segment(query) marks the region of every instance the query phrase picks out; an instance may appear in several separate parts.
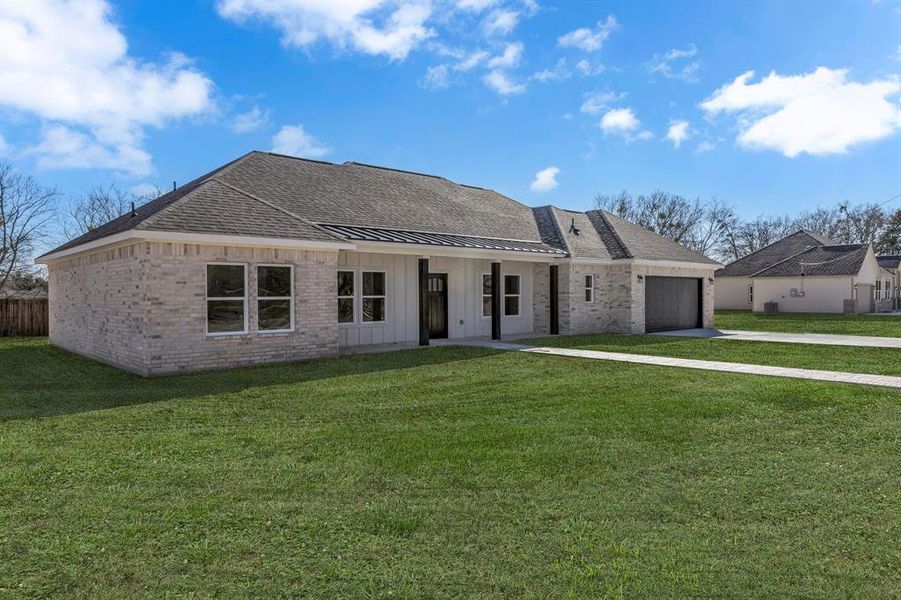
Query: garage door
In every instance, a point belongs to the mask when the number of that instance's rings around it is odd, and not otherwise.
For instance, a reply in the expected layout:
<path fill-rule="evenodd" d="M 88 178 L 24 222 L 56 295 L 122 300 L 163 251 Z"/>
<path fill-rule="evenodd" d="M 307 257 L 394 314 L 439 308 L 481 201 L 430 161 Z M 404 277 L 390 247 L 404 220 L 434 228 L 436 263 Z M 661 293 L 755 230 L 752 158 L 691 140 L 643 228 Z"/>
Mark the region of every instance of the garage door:
<path fill-rule="evenodd" d="M 645 316 L 646 332 L 694 328 L 701 326 L 701 303 L 700 298 L 701 280 L 696 278 L 656 277 L 645 277 Z"/>

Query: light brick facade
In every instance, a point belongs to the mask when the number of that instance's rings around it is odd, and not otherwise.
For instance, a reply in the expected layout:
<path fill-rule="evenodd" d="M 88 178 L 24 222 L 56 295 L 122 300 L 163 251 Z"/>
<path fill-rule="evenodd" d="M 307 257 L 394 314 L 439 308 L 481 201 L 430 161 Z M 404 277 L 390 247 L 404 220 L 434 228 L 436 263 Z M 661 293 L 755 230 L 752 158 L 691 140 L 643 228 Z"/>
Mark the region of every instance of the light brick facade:
<path fill-rule="evenodd" d="M 150 242 L 143 242 L 50 264 L 50 339 L 55 345 L 143 375 L 149 375 L 289 361 L 337 354 L 336 281 L 337 251 L 308 251 Z M 210 337 L 206 333 L 206 264 L 215 263 L 247 264 L 248 334 Z M 256 265 L 284 264 L 294 266 L 294 331 L 287 333 L 257 332 Z"/>

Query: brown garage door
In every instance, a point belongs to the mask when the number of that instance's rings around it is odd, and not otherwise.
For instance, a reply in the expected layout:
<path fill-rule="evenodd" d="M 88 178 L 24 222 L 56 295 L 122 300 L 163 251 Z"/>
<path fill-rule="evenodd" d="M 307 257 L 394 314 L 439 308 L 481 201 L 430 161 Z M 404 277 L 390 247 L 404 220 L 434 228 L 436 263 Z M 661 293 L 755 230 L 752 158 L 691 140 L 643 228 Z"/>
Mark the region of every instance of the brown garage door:
<path fill-rule="evenodd" d="M 696 278 L 658 277 L 645 277 L 645 323 L 647 332 L 701 327 L 701 280 Z"/>

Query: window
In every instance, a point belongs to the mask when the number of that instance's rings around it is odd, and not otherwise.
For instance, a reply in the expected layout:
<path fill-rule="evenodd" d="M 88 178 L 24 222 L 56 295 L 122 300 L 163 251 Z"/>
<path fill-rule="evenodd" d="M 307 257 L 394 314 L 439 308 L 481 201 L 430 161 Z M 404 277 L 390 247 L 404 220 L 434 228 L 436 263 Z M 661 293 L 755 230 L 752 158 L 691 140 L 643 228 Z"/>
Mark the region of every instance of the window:
<path fill-rule="evenodd" d="M 386 272 L 375 272 L 363 271 L 362 276 L 362 322 L 384 322 L 386 319 Z"/>
<path fill-rule="evenodd" d="M 352 323 L 355 321 L 354 298 L 354 277 L 355 273 L 352 271 L 338 271 L 338 323 Z"/>
<path fill-rule="evenodd" d="M 518 316 L 520 313 L 520 275 L 504 275 L 504 316 Z"/>
<path fill-rule="evenodd" d="M 231 264 L 208 264 L 206 269 L 207 279 L 207 333 L 211 335 L 238 334 L 247 332 L 246 323 L 246 266 Z"/>
<path fill-rule="evenodd" d="M 268 332 L 289 331 L 293 330 L 293 267 L 289 265 L 281 266 L 257 266 L 257 288 L 258 330 L 262 332 Z"/>
<path fill-rule="evenodd" d="M 880 280 L 876 280 L 875 285 L 875 290 L 874 292 L 875 296 L 875 300 L 877 301 L 881 300 L 881 287 L 882 281 Z"/>
<path fill-rule="evenodd" d="M 591 303 L 589 302 L 594 302 L 594 288 L 595 276 L 592 274 L 585 276 L 585 301 Z"/>
<path fill-rule="evenodd" d="M 490 317 L 492 314 L 492 302 L 491 298 L 492 288 L 492 279 L 490 274 L 482 274 L 482 317 Z"/>
<path fill-rule="evenodd" d="M 753 304 L 753 285 L 748 285 L 748 302 L 749 304 Z"/>

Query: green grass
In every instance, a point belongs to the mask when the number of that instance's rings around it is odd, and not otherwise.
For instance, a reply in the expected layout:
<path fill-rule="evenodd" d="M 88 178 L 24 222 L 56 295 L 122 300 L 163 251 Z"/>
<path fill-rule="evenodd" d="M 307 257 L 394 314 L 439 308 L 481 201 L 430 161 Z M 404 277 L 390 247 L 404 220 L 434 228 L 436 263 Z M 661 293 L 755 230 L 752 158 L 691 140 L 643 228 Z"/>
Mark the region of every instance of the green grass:
<path fill-rule="evenodd" d="M 521 342 L 540 346 L 557 347 L 706 360 L 872 374 L 901 376 L 901 349 L 889 348 L 854 347 L 788 343 L 745 341 L 710 338 L 696 338 L 672 336 L 599 334 L 595 335 L 557 336 L 528 339 Z"/>
<path fill-rule="evenodd" d="M 54 349 L 41 340 L 5 340 L 0 348 L 0 596 L 113 597 L 437 597 L 750 597 L 887 598 L 901 595 L 901 474 L 901 392 L 884 389 L 447 347 L 188 376 L 144 380 Z"/>
<path fill-rule="evenodd" d="M 746 311 L 717 311 L 715 315 L 715 327 L 721 329 L 802 333 L 838 334 L 890 337 L 901 337 L 901 316 L 782 313 L 771 315 Z"/>

